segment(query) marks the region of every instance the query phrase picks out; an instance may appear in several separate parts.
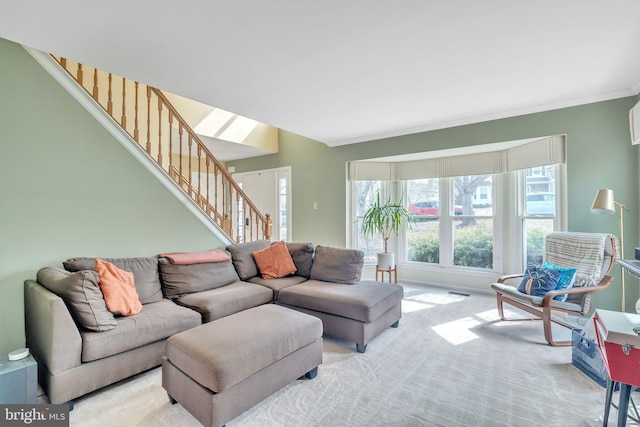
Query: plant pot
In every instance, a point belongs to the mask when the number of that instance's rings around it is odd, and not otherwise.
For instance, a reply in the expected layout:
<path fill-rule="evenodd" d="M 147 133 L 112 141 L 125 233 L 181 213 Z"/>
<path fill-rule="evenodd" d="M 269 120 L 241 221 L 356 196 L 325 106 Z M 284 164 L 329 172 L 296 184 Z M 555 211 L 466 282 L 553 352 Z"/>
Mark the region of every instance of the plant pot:
<path fill-rule="evenodd" d="M 388 270 L 394 267 L 395 264 L 394 259 L 394 253 L 378 253 L 377 255 L 378 259 L 377 268 L 383 270 Z"/>

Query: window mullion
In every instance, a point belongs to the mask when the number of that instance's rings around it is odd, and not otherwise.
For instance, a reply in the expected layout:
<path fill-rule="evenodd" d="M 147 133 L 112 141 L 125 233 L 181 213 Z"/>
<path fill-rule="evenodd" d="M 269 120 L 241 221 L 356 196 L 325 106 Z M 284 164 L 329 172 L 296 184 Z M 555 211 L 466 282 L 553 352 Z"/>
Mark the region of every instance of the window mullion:
<path fill-rule="evenodd" d="M 453 178 L 447 178 L 445 179 L 440 179 L 440 189 L 439 193 L 440 211 L 440 215 L 439 219 L 440 225 L 440 265 L 447 267 L 453 266 L 453 222 L 451 216 L 451 201 L 453 192 L 452 185 Z"/>

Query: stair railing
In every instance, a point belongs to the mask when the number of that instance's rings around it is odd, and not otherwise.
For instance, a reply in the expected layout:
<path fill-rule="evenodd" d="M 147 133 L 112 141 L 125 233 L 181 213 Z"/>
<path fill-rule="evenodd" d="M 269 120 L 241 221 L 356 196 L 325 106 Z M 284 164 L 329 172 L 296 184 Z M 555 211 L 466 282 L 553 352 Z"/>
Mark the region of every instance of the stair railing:
<path fill-rule="evenodd" d="M 235 243 L 262 239 L 270 239 L 272 234 L 272 221 L 270 215 L 261 213 L 227 171 L 222 163 L 216 158 L 159 89 L 63 58 L 51 55 L 61 66 L 112 118 L 180 187 Z"/>

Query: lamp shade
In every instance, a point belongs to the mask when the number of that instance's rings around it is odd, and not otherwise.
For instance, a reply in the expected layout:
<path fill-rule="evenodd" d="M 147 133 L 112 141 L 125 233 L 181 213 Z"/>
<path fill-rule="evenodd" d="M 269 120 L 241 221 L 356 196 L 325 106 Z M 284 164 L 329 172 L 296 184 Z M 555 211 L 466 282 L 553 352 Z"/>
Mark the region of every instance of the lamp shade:
<path fill-rule="evenodd" d="M 613 190 L 604 188 L 606 189 L 600 189 L 597 194 L 593 203 L 591 210 L 592 213 L 601 214 L 615 214 L 615 204 Z"/>

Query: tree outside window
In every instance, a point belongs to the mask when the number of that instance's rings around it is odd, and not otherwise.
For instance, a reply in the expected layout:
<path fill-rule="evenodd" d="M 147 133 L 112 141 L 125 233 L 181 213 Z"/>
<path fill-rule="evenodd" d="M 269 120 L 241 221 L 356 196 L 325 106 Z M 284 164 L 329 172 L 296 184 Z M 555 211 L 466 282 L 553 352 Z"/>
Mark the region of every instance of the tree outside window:
<path fill-rule="evenodd" d="M 454 201 L 462 206 L 462 214 L 453 220 L 453 264 L 457 266 L 489 269 L 493 269 L 493 201 L 488 198 L 489 190 L 492 186 L 492 175 L 470 175 L 470 176 L 453 177 Z M 474 205 L 474 200 L 479 199 L 478 195 L 485 192 L 486 198 L 480 203 Z"/>
<path fill-rule="evenodd" d="M 493 265 L 493 222 L 491 192 L 492 183 L 491 175 L 476 175 L 451 178 L 411 180 L 407 182 L 406 188 L 409 201 L 409 210 L 416 218 L 416 226 L 413 231 L 407 233 L 407 252 L 409 261 L 439 264 L 443 262 L 459 266 L 491 269 Z M 441 189 L 447 189 L 447 194 L 453 194 L 452 198 L 442 197 Z M 449 249 L 453 252 L 448 254 L 441 251 Z M 481 204 L 473 202 L 477 200 L 482 200 Z"/>

